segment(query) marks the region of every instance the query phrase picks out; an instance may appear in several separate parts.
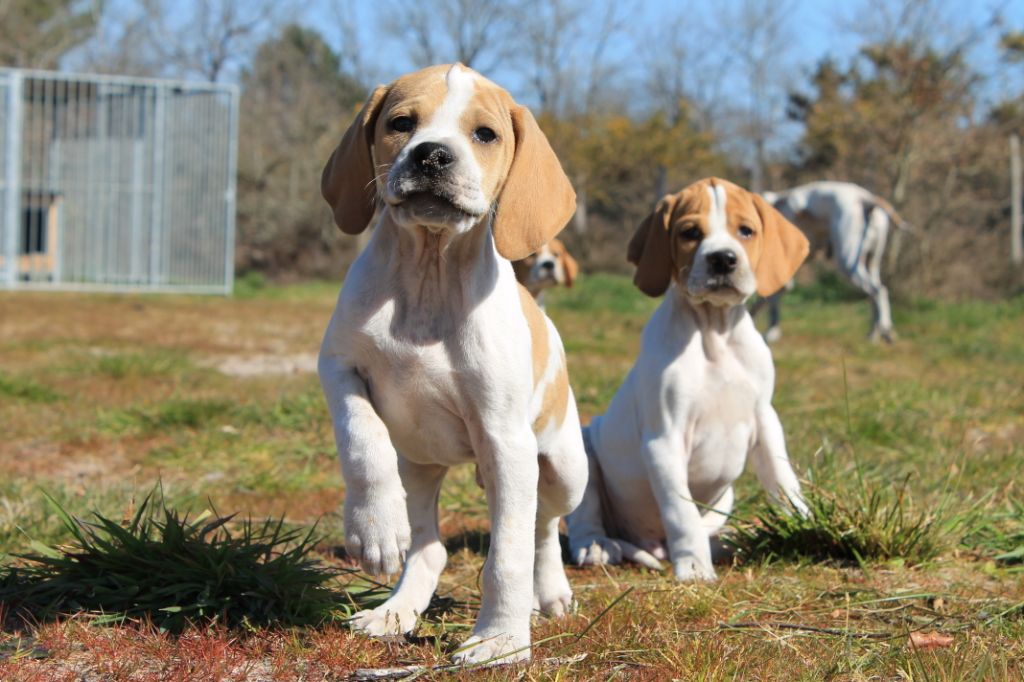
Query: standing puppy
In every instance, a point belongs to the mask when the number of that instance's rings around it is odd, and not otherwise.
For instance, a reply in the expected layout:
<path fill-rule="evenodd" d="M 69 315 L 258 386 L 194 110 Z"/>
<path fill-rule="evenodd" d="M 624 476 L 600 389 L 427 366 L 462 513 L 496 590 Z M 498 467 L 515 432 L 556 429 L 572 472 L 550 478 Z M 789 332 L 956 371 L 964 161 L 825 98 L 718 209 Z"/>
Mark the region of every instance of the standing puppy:
<path fill-rule="evenodd" d="M 888 291 L 881 279 L 881 265 L 891 225 L 907 230 L 912 229 L 897 213 L 889 202 L 864 188 L 849 182 L 822 181 L 810 183 L 779 192 L 765 192 L 762 196 L 788 219 L 810 234 L 825 232 L 829 252 L 849 281 L 868 295 L 873 305 L 873 322 L 869 340 L 892 342 L 894 335 Z M 771 342 L 781 338 L 780 317 L 781 298 L 785 291 L 781 291 L 766 300 L 769 307 L 769 326 L 765 333 L 766 339 Z M 755 307 L 755 313 L 763 304 L 763 298 Z"/>
<path fill-rule="evenodd" d="M 513 268 L 517 279 L 535 299 L 540 307 L 544 309 L 544 295 L 547 289 L 560 285 L 571 288 L 578 274 L 579 266 L 560 239 L 554 238 L 544 245 L 535 253 L 523 259 L 513 262 Z"/>
<path fill-rule="evenodd" d="M 591 474 L 583 504 L 567 518 L 572 556 L 580 564 L 618 563 L 624 556 L 656 568 L 666 553 L 678 580 L 713 579 L 709 537 L 724 524 L 733 502 L 732 482 L 741 474 L 749 452 L 758 476 L 772 497 L 790 500 L 801 512 L 806 511 L 795 475 L 788 460 L 782 427 L 771 402 L 775 375 L 770 352 L 742 303 L 756 291 L 766 296 L 782 288 L 806 257 L 809 245 L 803 234 L 758 196 L 728 182 L 714 178 L 702 180 L 673 195 L 667 195 L 637 229 L 628 247 L 628 259 L 637 266 L 634 283 L 653 298 L 669 292 L 643 331 L 639 357 L 605 414 L 594 418 L 586 434 Z"/>
<path fill-rule="evenodd" d="M 483 603 L 471 636 L 454 658 L 460 662 L 527 659 L 530 653 L 529 621 L 532 608 L 558 615 L 572 602 L 557 537 L 558 521 L 581 500 L 588 469 L 559 335 L 525 290 L 516 283 L 509 260 L 527 256 L 555 235 L 574 211 L 574 191 L 531 113 L 490 81 L 459 64 L 427 68 L 376 89 L 330 158 L 323 172 L 322 191 L 341 230 L 352 235 L 363 231 L 381 201 L 379 220 L 368 244 L 350 268 L 320 350 L 319 374 L 329 407 L 347 489 L 343 508 L 347 550 L 371 574 L 403 573 L 393 593 L 381 607 L 355 615 L 354 627 L 375 636 L 410 632 L 429 602 L 447 558 L 438 531 L 437 504 L 440 485 L 450 465 L 476 462 L 489 503 L 492 543 L 482 574 Z"/>

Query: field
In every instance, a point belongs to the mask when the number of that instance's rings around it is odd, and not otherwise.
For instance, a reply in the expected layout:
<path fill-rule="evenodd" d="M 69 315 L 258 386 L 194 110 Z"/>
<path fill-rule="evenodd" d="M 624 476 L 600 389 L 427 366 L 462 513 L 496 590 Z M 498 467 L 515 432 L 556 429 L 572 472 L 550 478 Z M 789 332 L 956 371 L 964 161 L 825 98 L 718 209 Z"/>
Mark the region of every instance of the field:
<path fill-rule="evenodd" d="M 736 522 L 745 551 L 717 567 L 720 581 L 709 585 L 676 584 L 670 577 L 632 566 L 569 571 L 580 607 L 572 617 L 534 623 L 534 662 L 520 668 L 458 673 L 472 679 L 890 680 L 1021 679 L 1024 675 L 1024 494 L 1017 482 L 1024 453 L 1024 299 L 953 304 L 903 301 L 894 309 L 900 340 L 890 347 L 867 344 L 868 304 L 828 279 L 792 293 L 784 309 L 784 338 L 774 349 L 778 378 L 775 398 L 796 469 L 823 506 L 817 524 L 849 545 L 866 538 L 851 560 L 814 558 L 806 528 L 793 528 L 769 514 L 752 472 L 741 478 Z M 184 513 L 237 514 L 229 529 L 245 518 L 283 518 L 286 528 L 315 528 L 319 564 L 343 570 L 334 587 L 359 597 L 370 583 L 346 569 L 338 508 L 344 493 L 325 407 L 311 365 L 338 286 L 324 283 L 277 288 L 244 281 L 235 299 L 0 292 L 0 564 L 25 566 L 20 554 L 51 550 L 71 539 L 54 502 L 82 519 L 128 519 L 159 482 L 165 504 Z M 479 599 L 479 572 L 488 541 L 484 499 L 467 468 L 451 472 L 442 495 L 442 530 L 451 556 L 430 616 L 410 641 L 372 641 L 349 633 L 340 620 L 315 626 L 197 624 L 172 635 L 137 619 L 115 625 L 90 613 L 26 619 L 0 604 L 0 680 L 342 680 L 359 668 L 441 663 L 466 634 Z M 571 378 L 584 420 L 602 411 L 635 357 L 641 328 L 654 306 L 621 277 L 595 275 L 549 297 L 549 310 L 567 345 Z"/>

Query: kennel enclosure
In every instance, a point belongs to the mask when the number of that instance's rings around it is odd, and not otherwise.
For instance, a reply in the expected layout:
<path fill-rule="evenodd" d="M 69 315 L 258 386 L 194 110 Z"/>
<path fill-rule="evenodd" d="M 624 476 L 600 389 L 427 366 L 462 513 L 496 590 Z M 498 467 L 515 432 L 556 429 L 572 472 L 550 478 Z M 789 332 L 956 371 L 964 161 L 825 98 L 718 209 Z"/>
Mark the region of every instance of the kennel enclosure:
<path fill-rule="evenodd" d="M 110 76 L 101 76 L 0 68 L 0 288 L 121 290 L 231 293 L 233 279 L 238 103 L 236 86 Z"/>

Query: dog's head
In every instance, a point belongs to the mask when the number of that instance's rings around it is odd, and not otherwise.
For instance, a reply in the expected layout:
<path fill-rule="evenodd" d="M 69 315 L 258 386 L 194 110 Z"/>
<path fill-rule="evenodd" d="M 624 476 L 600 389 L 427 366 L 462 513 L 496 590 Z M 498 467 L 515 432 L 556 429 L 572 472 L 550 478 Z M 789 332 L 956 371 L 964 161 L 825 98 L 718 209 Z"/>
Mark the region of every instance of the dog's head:
<path fill-rule="evenodd" d="M 365 230 L 379 201 L 399 225 L 463 234 L 494 213 L 492 227 L 498 252 L 510 260 L 525 258 L 553 237 L 570 218 L 575 207 L 575 194 L 548 142 L 529 110 L 515 103 L 505 90 L 460 64 L 428 67 L 375 90 L 323 168 L 321 192 L 333 209 L 336 224 L 346 233 L 355 234 Z"/>
<path fill-rule="evenodd" d="M 535 296 L 545 289 L 558 285 L 572 287 L 579 270 L 578 264 L 560 240 L 556 238 L 544 245 L 536 252 L 526 258 L 512 263 L 518 280 Z"/>
<path fill-rule="evenodd" d="M 666 195 L 635 231 L 628 249 L 628 260 L 637 266 L 634 283 L 649 296 L 661 296 L 674 278 L 686 295 L 695 301 L 720 306 L 736 305 L 755 292 L 765 297 L 779 290 L 793 276 L 808 254 L 808 241 L 802 233 L 761 197 L 724 180 L 709 178 L 698 181 L 674 195 Z"/>

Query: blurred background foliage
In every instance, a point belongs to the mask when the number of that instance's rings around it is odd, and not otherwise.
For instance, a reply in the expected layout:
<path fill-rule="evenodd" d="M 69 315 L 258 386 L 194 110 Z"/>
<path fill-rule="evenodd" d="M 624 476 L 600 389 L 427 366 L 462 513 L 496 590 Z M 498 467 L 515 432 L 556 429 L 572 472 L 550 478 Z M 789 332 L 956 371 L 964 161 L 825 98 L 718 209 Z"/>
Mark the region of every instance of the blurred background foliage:
<path fill-rule="evenodd" d="M 954 0 L 863 0 L 818 10 L 816 23 L 806 26 L 809 0 L 665 3 L 609 0 L 380 0 L 326 0 L 301 4 L 293 0 L 0 0 L 0 65 L 237 82 L 242 93 L 239 157 L 237 267 L 277 281 L 340 276 L 365 239 L 341 238 L 319 196 L 319 170 L 371 87 L 417 66 L 459 60 L 495 78 L 533 108 L 577 189 L 579 208 L 563 236 L 586 270 L 626 271 L 624 246 L 633 228 L 662 194 L 714 173 L 756 190 L 778 189 L 821 178 L 856 182 L 889 199 L 918 232 L 896 234 L 885 266 L 896 297 L 997 298 L 1021 292 L 1024 275 L 1009 263 L 1009 136 L 1024 129 L 1024 18 L 1006 1 L 966 10 Z"/>

